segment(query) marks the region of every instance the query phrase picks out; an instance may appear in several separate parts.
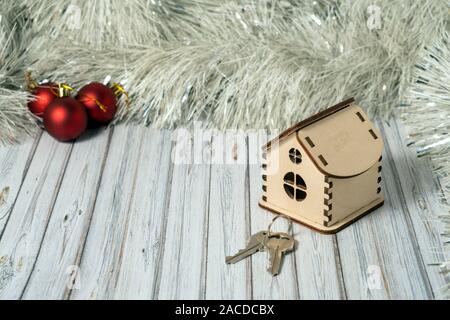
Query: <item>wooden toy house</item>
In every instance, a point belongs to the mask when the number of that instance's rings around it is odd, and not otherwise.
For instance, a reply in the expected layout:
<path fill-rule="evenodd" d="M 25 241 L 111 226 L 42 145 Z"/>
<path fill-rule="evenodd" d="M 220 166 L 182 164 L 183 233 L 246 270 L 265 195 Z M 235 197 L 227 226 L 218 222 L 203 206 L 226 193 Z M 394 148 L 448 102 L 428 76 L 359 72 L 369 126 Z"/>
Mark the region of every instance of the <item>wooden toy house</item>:
<path fill-rule="evenodd" d="M 355 104 L 354 99 L 349 99 L 317 114 L 288 129 L 264 146 L 263 179 L 263 194 L 259 205 L 276 213 L 283 214 L 298 222 L 323 233 L 335 233 L 359 218 L 382 205 L 384 201 L 381 191 L 381 166 L 383 142 L 380 132 L 376 129 L 361 108 Z"/>

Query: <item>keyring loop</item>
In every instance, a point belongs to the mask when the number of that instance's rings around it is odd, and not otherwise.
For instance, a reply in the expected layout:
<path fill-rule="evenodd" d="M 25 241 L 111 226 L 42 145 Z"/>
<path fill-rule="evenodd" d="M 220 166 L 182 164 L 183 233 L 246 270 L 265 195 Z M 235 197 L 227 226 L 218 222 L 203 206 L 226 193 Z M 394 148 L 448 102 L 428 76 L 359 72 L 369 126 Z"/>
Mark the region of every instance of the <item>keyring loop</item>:
<path fill-rule="evenodd" d="M 290 217 L 283 215 L 276 215 L 272 220 L 268 227 L 266 238 L 266 239 L 270 237 L 271 235 L 271 228 L 274 223 L 278 218 L 282 217 L 288 220 L 289 221 L 289 225 L 288 232 L 286 233 L 290 234 L 292 233 L 293 223 L 292 219 Z"/>

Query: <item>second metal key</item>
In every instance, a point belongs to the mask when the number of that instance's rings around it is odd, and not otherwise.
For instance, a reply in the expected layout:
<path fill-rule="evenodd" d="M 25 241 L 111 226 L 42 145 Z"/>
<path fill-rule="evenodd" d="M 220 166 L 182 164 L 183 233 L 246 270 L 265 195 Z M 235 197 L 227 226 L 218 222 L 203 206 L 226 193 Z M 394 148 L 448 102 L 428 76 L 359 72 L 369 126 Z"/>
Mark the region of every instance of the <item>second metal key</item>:
<path fill-rule="evenodd" d="M 226 259 L 226 263 L 229 264 L 236 263 L 242 260 L 259 251 L 264 251 L 264 241 L 266 237 L 267 233 L 267 231 L 261 231 L 251 236 L 246 247 L 238 252 L 238 253 L 232 256 L 227 256 Z"/>

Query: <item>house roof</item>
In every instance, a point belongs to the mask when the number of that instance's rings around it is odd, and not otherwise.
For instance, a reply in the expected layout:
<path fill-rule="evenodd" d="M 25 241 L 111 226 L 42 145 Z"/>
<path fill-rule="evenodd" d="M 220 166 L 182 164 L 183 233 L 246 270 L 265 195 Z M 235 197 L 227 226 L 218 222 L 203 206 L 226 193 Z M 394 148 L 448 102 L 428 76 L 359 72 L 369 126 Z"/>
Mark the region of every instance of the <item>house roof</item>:
<path fill-rule="evenodd" d="M 336 177 L 348 177 L 358 175 L 372 167 L 379 159 L 381 155 L 383 147 L 383 143 L 380 132 L 375 128 L 362 109 L 354 103 L 354 98 L 342 102 L 315 115 L 307 119 L 300 122 L 282 133 L 276 138 L 270 141 L 264 148 L 270 149 L 276 143 L 280 143 L 289 136 L 296 134 L 297 139 L 308 154 L 319 170 L 325 174 Z"/>
<path fill-rule="evenodd" d="M 308 125 L 318 121 L 325 117 L 326 117 L 348 106 L 355 101 L 353 97 L 346 100 L 324 110 L 306 119 L 301 121 L 294 125 L 284 131 L 279 135 L 265 144 L 262 149 L 270 149 L 271 145 L 275 143 L 275 142 L 279 144 L 282 141 L 293 133 Z"/>

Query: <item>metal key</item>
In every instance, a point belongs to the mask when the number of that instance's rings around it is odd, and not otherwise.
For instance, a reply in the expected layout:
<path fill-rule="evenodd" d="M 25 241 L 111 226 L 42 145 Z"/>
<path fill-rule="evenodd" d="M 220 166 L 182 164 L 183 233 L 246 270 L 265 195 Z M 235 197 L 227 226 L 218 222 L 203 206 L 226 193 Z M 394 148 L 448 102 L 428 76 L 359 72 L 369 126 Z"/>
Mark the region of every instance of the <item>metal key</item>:
<path fill-rule="evenodd" d="M 265 237 L 266 239 L 267 231 L 261 231 L 251 236 L 246 247 L 238 252 L 238 253 L 232 256 L 227 256 L 226 259 L 226 263 L 229 264 L 236 263 L 246 258 L 255 253 L 260 251 L 264 251 L 265 247 L 264 242 Z"/>
<path fill-rule="evenodd" d="M 264 241 L 265 246 L 268 251 L 270 255 L 270 266 L 268 270 L 274 276 L 278 275 L 281 268 L 281 264 L 284 254 L 293 251 L 295 246 L 295 242 L 294 238 L 290 235 L 286 233 L 280 233 L 273 233 L 268 237 Z"/>

